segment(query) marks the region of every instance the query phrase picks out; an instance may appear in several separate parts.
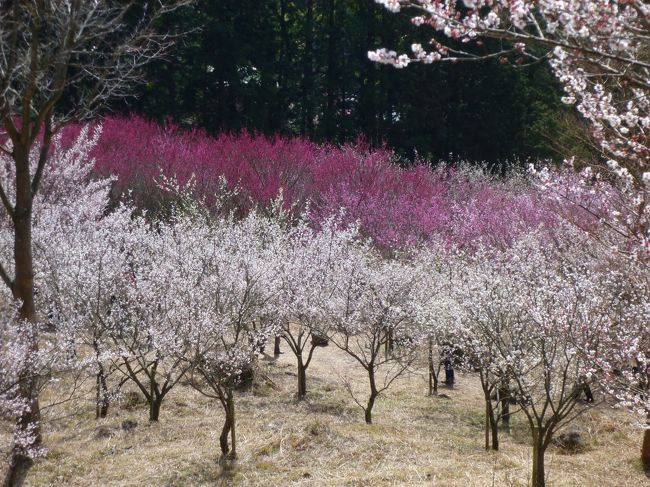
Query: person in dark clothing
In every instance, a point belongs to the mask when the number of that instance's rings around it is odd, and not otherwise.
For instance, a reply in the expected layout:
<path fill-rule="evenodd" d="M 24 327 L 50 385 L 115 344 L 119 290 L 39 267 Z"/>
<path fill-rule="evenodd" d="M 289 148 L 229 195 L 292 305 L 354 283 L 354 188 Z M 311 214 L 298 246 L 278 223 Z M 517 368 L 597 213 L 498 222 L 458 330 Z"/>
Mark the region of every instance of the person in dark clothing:
<path fill-rule="evenodd" d="M 453 364 L 452 364 L 451 360 L 447 359 L 444 361 L 445 375 L 445 379 L 444 384 L 445 384 L 449 386 L 453 386 L 455 381 L 454 374 Z"/>
<path fill-rule="evenodd" d="M 453 345 L 445 342 L 442 346 L 441 354 L 442 362 L 445 372 L 445 379 L 443 383 L 451 388 L 455 383 L 454 368 L 454 353 L 455 351 Z"/>

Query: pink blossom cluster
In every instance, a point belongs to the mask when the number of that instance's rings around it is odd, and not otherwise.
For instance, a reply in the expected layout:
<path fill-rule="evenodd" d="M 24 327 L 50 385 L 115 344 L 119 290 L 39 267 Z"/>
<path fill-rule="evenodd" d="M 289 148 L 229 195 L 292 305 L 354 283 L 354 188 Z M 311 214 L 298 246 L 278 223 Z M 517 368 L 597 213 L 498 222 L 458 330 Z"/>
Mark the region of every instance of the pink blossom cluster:
<path fill-rule="evenodd" d="M 242 216 L 256 206 L 267 212 L 281 193 L 284 209 L 300 214 L 309 208 L 312 223 L 317 226 L 326 219 L 343 211 L 345 224 L 359 222 L 361 234 L 371 238 L 380 249 L 390 252 L 436 240 L 443 240 L 453 246 L 476 246 L 479 241 L 506 244 L 522 231 L 550 222 L 553 217 L 539 201 L 534 190 L 521 181 L 500 181 L 479 170 L 445 167 L 433 169 L 422 161 L 408 168 L 399 167 L 395 153 L 386 148 L 373 149 L 361 142 L 339 146 L 329 144 L 321 145 L 299 138 L 267 137 L 245 133 L 210 136 L 199 130 L 182 130 L 174 124 L 159 125 L 139 117 L 110 117 L 103 121 L 102 135 L 91 155 L 96 159 L 95 173 L 102 177 L 117 177 L 115 191 L 119 193 L 129 190 L 136 204 L 145 208 L 153 204 L 152 199 L 161 197 L 158 187 L 162 177 L 172 178 L 182 186 L 191 181 L 196 195 L 209 206 L 215 206 L 224 189 L 234 190 L 226 206 Z M 78 127 L 69 127 L 63 136 L 63 144 L 77 133 Z M 226 188 L 221 187 L 225 177 Z"/>
<path fill-rule="evenodd" d="M 606 217 L 616 226 L 624 223 L 625 231 L 637 247 L 636 253 L 647 254 L 650 237 L 650 225 L 645 214 L 650 191 L 650 146 L 647 133 L 650 128 L 650 77 L 646 53 L 650 31 L 650 8 L 644 0 L 613 1 L 601 0 L 465 0 L 461 2 L 442 0 L 375 0 L 392 12 L 411 10 L 413 24 L 430 28 L 440 34 L 431 40 L 427 49 L 415 43 L 412 54 L 402 54 L 383 48 L 367 53 L 371 60 L 401 68 L 412 62 L 453 61 L 498 58 L 504 64 L 514 57 L 517 63 L 547 59 L 566 93 L 562 101 L 575 106 L 589 124 L 592 141 L 602 154 L 603 165 L 597 169 L 616 182 L 618 191 L 627 199 L 628 207 L 623 220 L 617 204 Z M 480 46 L 488 38 L 508 41 L 492 52 L 478 51 L 469 46 Z M 593 174 L 586 173 L 585 180 L 590 183 Z"/>

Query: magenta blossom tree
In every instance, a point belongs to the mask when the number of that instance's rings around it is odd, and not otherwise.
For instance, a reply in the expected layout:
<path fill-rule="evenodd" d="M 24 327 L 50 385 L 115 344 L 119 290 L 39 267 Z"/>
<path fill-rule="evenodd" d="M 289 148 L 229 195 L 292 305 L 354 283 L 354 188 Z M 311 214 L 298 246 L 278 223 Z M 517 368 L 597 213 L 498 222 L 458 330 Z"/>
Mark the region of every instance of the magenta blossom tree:
<path fill-rule="evenodd" d="M 444 167 L 433 169 L 423 163 L 405 169 L 397 166 L 395 155 L 387 148 L 372 149 L 361 142 L 342 146 L 320 145 L 301 139 L 271 138 L 243 133 L 210 137 L 199 130 L 185 131 L 171 123 L 161 126 L 138 117 L 109 118 L 104 121 L 102 136 L 92 155 L 97 159 L 95 171 L 100 177 L 115 176 L 114 196 L 130 191 L 130 196 L 140 208 L 159 208 L 168 196 L 157 187 L 161 177 L 173 178 L 183 186 L 191 179 L 194 194 L 210 208 L 236 212 L 239 218 L 255 207 L 271 214 L 274 201 L 281 194 L 284 207 L 296 216 L 309 209 L 311 223 L 317 228 L 327 219 L 343 212 L 344 224 L 358 224 L 361 236 L 370 238 L 383 255 L 392 255 L 407 248 L 442 239 L 452 246 L 474 246 L 481 240 L 505 246 L 523 231 L 549 221 L 550 215 L 536 197 L 536 190 L 519 177 L 501 181 L 478 169 Z M 215 197 L 222 192 L 222 177 L 226 182 L 227 189 L 236 190 L 225 203 Z M 78 129 L 70 126 L 66 136 L 71 138 Z"/>

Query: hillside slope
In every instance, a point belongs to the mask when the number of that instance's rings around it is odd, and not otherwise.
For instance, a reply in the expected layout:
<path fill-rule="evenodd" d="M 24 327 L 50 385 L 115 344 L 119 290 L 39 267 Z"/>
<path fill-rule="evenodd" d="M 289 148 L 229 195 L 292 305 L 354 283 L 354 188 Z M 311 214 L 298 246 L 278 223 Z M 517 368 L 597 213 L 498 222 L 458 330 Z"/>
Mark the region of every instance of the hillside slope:
<path fill-rule="evenodd" d="M 200 395 L 185 385 L 173 390 L 163 404 L 160 424 L 147 425 L 145 405 L 129 408 L 124 403 L 111 409 L 108 419 L 95 422 L 91 391 L 82 414 L 65 415 L 65 404 L 48 411 L 45 443 L 50 449 L 46 458 L 38 462 L 27 480 L 30 486 L 170 486 L 203 485 L 279 486 L 295 485 L 316 486 L 527 486 L 531 462 L 526 425 L 521 417 L 514 417 L 511 435 L 503 434 L 501 449 L 497 454 L 483 450 L 483 405 L 478 382 L 472 375 L 458 374 L 456 389 L 440 391 L 450 397 L 427 397 L 424 369 L 400 380 L 379 400 L 374 416 L 375 424 L 368 426 L 343 385 L 342 377 L 348 377 L 353 387 L 363 392 L 364 376 L 351 360 L 332 346 L 318 350 L 308 372 L 308 400 L 297 404 L 293 397 L 297 380 L 291 354 L 284 354 L 277 362 L 265 357 L 260 362 L 268 379 L 252 392 L 241 393 L 237 398 L 239 463 L 227 472 L 218 465 L 218 439 L 222 418 L 221 406 Z M 618 487 L 650 485 L 637 459 L 641 433 L 627 424 L 631 418 L 624 412 L 603 408 L 585 414 L 579 425 L 588 444 L 588 452 L 567 456 L 551 446 L 547 458 L 548 486 L 605 486 Z M 133 431 L 123 431 L 120 425 L 127 418 L 139 422 Z"/>

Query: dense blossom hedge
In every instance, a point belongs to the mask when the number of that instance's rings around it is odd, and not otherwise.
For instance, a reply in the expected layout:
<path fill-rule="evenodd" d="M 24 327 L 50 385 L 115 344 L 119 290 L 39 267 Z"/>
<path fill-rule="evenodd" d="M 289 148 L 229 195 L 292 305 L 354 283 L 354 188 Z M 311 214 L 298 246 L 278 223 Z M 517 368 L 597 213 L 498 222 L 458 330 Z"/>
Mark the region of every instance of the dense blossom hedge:
<path fill-rule="evenodd" d="M 345 223 L 359 221 L 362 233 L 372 238 L 377 246 L 388 251 L 436 239 L 460 246 L 475 245 L 481 240 L 500 244 L 509 242 L 520 233 L 552 218 L 531 189 L 520 177 L 504 181 L 489 176 L 483 170 L 446 166 L 435 168 L 422 161 L 407 168 L 400 167 L 394 153 L 386 148 L 373 149 L 362 142 L 340 146 L 317 144 L 301 138 L 269 137 L 242 132 L 211 137 L 199 130 L 185 131 L 173 124 L 159 125 L 137 116 L 128 118 L 110 117 L 103 121 L 102 136 L 92 155 L 97 159 L 95 170 L 99 176 L 117 175 L 115 194 L 123 195 L 128 191 L 138 207 L 154 210 L 160 206 L 162 194 L 156 188 L 162 175 L 174 178 L 182 185 L 192 182 L 196 193 L 211 206 L 220 190 L 220 178 L 224 177 L 230 189 L 237 189 L 237 195 L 231 198 L 230 207 L 242 215 L 254 207 L 269 209 L 281 193 L 284 206 L 298 213 L 309 207 L 313 223 L 318 226 L 324 219 L 343 210 Z M 70 128 L 64 138 L 73 137 L 78 130 Z"/>

